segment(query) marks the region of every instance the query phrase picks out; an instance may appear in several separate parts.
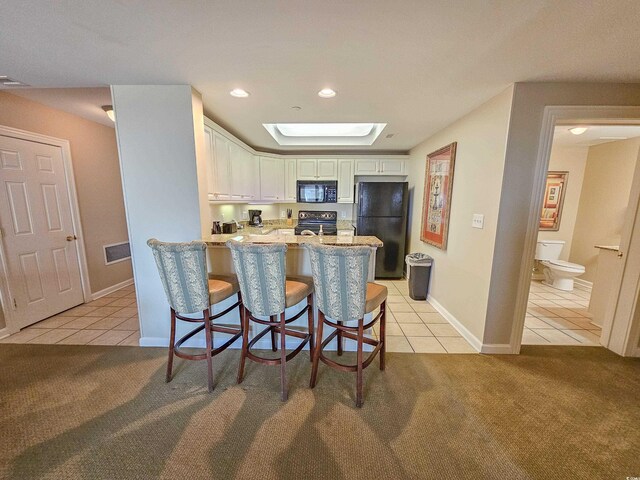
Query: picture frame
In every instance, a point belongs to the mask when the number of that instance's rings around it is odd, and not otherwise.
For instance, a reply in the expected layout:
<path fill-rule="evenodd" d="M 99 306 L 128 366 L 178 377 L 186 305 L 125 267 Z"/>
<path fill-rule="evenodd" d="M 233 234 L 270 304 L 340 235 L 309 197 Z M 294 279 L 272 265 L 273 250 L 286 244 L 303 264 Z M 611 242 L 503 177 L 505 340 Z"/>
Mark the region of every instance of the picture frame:
<path fill-rule="evenodd" d="M 567 186 L 569 171 L 549 171 L 547 175 L 544 197 L 540 215 L 539 230 L 544 231 L 558 231 L 560 227 L 565 194 Z"/>
<path fill-rule="evenodd" d="M 421 231 L 421 241 L 443 250 L 447 248 L 449 224 L 457 142 L 453 142 L 427 155 L 425 177 Z"/>

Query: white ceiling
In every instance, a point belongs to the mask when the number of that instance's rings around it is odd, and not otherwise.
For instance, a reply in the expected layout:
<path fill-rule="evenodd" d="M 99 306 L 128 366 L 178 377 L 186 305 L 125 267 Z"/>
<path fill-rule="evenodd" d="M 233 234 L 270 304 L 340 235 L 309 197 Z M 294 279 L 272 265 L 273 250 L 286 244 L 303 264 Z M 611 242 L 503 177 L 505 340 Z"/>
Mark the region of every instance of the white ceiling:
<path fill-rule="evenodd" d="M 486 1 L 386 0 L 261 1 L 245 0 L 206 2 L 87 0 L 82 2 L 23 0 L 19 2 L 2 2 L 0 21 L 0 73 L 37 87 L 91 87 L 115 84 L 191 84 L 203 94 L 206 113 L 248 143 L 262 149 L 287 150 L 277 145 L 261 124 L 281 122 L 387 122 L 387 128 L 369 150 L 404 152 L 517 81 L 640 81 L 640 49 L 639 6 L 637 0 L 500 0 Z M 339 92 L 334 99 L 319 99 L 316 92 L 327 85 Z M 227 93 L 238 86 L 252 93 L 247 99 L 235 99 Z"/>
<path fill-rule="evenodd" d="M 573 147 L 587 147 L 609 142 L 618 141 L 630 138 L 640 137 L 640 125 L 564 125 L 555 127 L 553 142 L 554 146 Z M 587 131 L 580 135 L 574 135 L 568 130 L 577 126 L 588 127 Z"/>

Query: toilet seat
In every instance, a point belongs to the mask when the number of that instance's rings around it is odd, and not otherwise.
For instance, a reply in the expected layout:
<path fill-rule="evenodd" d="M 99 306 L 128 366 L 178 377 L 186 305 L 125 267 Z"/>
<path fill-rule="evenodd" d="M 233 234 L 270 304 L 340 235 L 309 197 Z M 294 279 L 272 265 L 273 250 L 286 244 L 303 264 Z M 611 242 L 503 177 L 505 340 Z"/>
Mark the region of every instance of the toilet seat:
<path fill-rule="evenodd" d="M 582 265 L 577 264 L 561 260 L 548 260 L 543 262 L 543 264 L 547 264 L 566 271 L 579 272 L 584 273 L 586 268 Z"/>

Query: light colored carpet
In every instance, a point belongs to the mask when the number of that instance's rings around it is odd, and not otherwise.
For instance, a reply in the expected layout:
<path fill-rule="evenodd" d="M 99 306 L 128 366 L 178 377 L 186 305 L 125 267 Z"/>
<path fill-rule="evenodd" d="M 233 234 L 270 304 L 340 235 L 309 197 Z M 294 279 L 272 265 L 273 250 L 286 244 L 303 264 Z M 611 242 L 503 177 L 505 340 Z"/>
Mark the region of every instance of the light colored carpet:
<path fill-rule="evenodd" d="M 310 366 L 307 355 L 301 355 L 289 364 L 290 399 L 285 404 L 279 401 L 278 369 L 248 362 L 245 384 L 235 385 L 238 351 L 228 351 L 214 359 L 217 385 L 213 395 L 206 392 L 205 362 L 178 362 L 174 382 L 164 384 L 165 349 L 116 347 L 0 345 L 0 477 L 14 479 L 134 479 L 171 478 L 198 479 L 316 479 L 428 478 L 433 479 L 619 479 L 640 475 L 640 360 L 620 358 L 599 347 L 525 347 L 521 356 L 389 354 L 387 370 L 382 373 L 374 365 L 365 371 L 365 406 L 361 409 L 354 408 L 355 376 L 333 371 L 321 365 L 317 389 L 307 389 Z"/>

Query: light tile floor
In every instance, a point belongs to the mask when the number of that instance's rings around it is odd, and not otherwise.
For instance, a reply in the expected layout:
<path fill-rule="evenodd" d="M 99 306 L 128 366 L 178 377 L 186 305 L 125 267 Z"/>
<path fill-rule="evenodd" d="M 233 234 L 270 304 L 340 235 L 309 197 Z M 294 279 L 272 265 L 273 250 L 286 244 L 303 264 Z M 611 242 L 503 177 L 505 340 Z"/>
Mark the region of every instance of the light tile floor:
<path fill-rule="evenodd" d="M 386 336 L 388 352 L 443 353 L 478 353 L 458 332 L 455 328 L 426 301 L 413 300 L 409 297 L 407 280 L 384 281 L 378 280 L 376 282 L 384 285 L 388 288 L 387 311 L 387 329 Z M 374 338 L 379 332 L 379 327 L 375 326 L 373 334 Z"/>
<path fill-rule="evenodd" d="M 545 285 L 538 281 L 532 281 L 530 291 L 523 335 L 522 344 L 537 345 L 579 345 L 598 346 L 601 333 L 601 328 L 591 322 L 591 316 L 587 309 L 591 295 L 588 291 L 575 288 L 573 292 L 565 292 Z"/>
<path fill-rule="evenodd" d="M 4 343 L 69 344 L 82 345 L 137 345 L 140 337 L 134 286 L 129 286 L 99 299 L 66 311 L 37 323 L 0 341 Z M 387 352 L 427 353 L 478 353 L 428 302 L 412 300 L 408 294 L 407 280 L 397 281 L 377 281 L 388 287 L 387 336 Z M 377 338 L 379 327 L 375 326 L 372 336 Z"/>
<path fill-rule="evenodd" d="M 118 345 L 137 346 L 140 337 L 137 306 L 135 294 L 135 288 L 132 284 L 97 300 L 78 306 L 39 322 L 1 340 L 0 343 L 56 344 L 77 345 Z"/>

